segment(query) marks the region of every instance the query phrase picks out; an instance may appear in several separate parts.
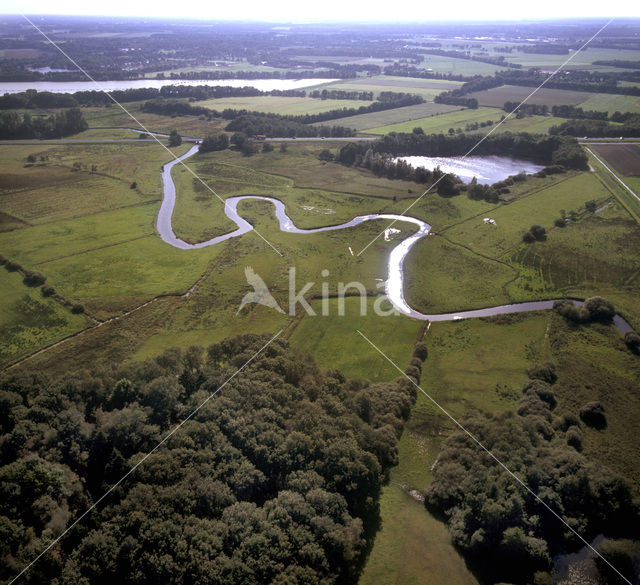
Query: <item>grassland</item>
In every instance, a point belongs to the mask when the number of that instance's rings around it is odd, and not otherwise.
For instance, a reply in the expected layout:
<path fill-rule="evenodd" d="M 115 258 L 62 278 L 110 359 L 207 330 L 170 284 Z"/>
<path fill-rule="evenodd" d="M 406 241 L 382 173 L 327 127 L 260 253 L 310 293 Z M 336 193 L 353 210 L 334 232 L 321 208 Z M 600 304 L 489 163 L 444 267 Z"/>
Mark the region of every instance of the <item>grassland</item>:
<path fill-rule="evenodd" d="M 585 110 L 591 110 L 606 111 L 610 115 L 617 111 L 622 112 L 627 112 L 640 113 L 640 97 L 623 95 L 609 94 L 603 94 L 597 93 L 592 95 L 579 105 Z"/>
<path fill-rule="evenodd" d="M 305 97 L 263 96 L 245 97 L 222 98 L 199 101 L 198 106 L 221 111 L 228 108 L 288 115 L 297 115 L 321 113 L 332 110 L 347 108 L 347 109 L 370 105 L 373 101 L 351 100 L 316 99 Z"/>
<path fill-rule="evenodd" d="M 0 303 L 2 307 L 0 314 L 0 366 L 3 366 L 19 358 L 32 352 L 35 348 L 53 343 L 84 328 L 87 322 L 85 316 L 72 314 L 70 310 L 51 298 L 43 298 L 39 288 L 29 288 L 22 283 L 22 275 L 17 272 L 8 273 L 5 269 L 0 269 Z"/>
<path fill-rule="evenodd" d="M 434 134 L 442 133 L 446 134 L 450 128 L 460 128 L 464 130 L 466 124 L 470 124 L 484 122 L 490 120 L 495 123 L 506 113 L 495 108 L 483 108 L 473 109 L 465 109 L 419 119 L 367 129 L 363 131 L 366 134 L 386 134 L 392 132 L 411 132 L 414 127 L 421 127 L 426 134 L 436 133 Z"/>
<path fill-rule="evenodd" d="M 387 91 L 406 92 L 421 95 L 426 101 L 432 101 L 434 97 L 443 91 L 454 89 L 460 86 L 461 82 L 445 80 L 436 80 L 422 79 L 387 76 L 374 76 L 365 78 L 352 80 L 334 82 L 314 88 L 315 89 L 340 89 L 352 91 L 372 91 L 376 97 L 383 91 Z"/>
<path fill-rule="evenodd" d="M 495 74 L 498 71 L 505 69 L 505 67 L 482 62 L 437 55 L 425 55 L 420 67 L 429 68 L 438 73 L 469 76 L 476 75 L 482 75 L 486 76 Z"/>
<path fill-rule="evenodd" d="M 364 130 L 381 126 L 436 116 L 462 109 L 456 106 L 453 106 L 431 102 L 427 103 L 358 115 L 339 119 L 341 125 L 358 130 Z"/>

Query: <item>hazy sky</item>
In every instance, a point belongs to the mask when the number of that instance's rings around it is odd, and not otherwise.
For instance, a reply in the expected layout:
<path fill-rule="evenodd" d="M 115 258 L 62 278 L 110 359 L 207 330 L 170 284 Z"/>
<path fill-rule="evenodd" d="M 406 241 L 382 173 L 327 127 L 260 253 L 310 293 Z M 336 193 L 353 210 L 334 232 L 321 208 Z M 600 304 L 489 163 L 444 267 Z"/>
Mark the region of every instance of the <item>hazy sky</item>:
<path fill-rule="evenodd" d="M 640 2 L 624 0 L 616 2 L 605 2 L 542 0 L 519 2 L 511 0 L 466 0 L 444 1 L 406 0 L 396 3 L 380 0 L 315 0 L 247 0 L 236 2 L 225 0 L 191 0 L 187 2 L 164 2 L 156 0 L 110 0 L 106 2 L 87 2 L 83 0 L 62 0 L 55 2 L 40 0 L 5 0 L 0 12 L 32 14 L 76 14 L 85 15 L 100 14 L 163 17 L 307 22 L 312 21 L 348 20 L 397 21 L 469 20 L 514 20 L 534 18 L 640 16 Z"/>

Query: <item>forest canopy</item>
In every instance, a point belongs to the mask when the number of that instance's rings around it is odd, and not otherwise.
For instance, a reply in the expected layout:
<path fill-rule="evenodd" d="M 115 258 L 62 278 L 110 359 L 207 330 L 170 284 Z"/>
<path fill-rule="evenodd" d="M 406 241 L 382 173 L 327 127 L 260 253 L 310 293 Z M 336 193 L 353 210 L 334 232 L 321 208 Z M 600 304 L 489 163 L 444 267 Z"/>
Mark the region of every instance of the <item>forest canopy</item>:
<path fill-rule="evenodd" d="M 408 380 L 372 385 L 362 381 L 349 381 L 338 371 L 321 372 L 311 357 L 293 351 L 284 341 L 274 341 L 94 510 L 21 578 L 26 583 L 54 582 L 59 585 L 116 583 L 251 584 L 329 584 L 343 582 L 358 572 L 376 511 L 380 487 L 390 467 L 397 462 L 396 443 L 416 394 Z M 68 375 L 55 382 L 40 374 L 7 376 L 0 381 L 0 580 L 6 583 L 153 448 L 172 427 L 195 409 L 267 341 L 263 336 L 245 335 L 222 342 L 207 349 L 169 350 L 152 360 Z"/>

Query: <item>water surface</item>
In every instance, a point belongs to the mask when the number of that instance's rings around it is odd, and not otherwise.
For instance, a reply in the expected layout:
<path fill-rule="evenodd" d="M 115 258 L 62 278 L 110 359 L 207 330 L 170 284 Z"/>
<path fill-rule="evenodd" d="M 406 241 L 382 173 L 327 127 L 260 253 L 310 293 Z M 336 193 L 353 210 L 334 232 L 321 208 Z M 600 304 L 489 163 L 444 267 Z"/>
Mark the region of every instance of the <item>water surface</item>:
<path fill-rule="evenodd" d="M 147 88 L 160 88 L 168 85 L 191 86 L 197 86 L 201 85 L 210 86 L 253 87 L 262 91 L 298 89 L 329 83 L 338 79 L 302 78 L 304 79 L 256 79 L 252 80 L 234 79 L 212 80 L 192 80 L 148 79 L 104 81 L 72 81 L 68 82 L 56 81 L 22 82 L 6 82 L 0 83 L 0 94 L 25 92 L 28 88 L 54 93 L 73 93 L 79 91 L 108 91 Z"/>
<path fill-rule="evenodd" d="M 405 161 L 414 168 L 423 167 L 429 170 L 433 170 L 438 167 L 444 172 L 454 174 L 460 177 L 463 182 L 469 184 L 475 176 L 480 184 L 492 184 L 513 175 L 523 172 L 532 175 L 545 167 L 527 160 L 503 156 L 488 155 L 486 156 L 451 157 L 435 157 L 413 156 L 400 157 L 396 159 Z"/>

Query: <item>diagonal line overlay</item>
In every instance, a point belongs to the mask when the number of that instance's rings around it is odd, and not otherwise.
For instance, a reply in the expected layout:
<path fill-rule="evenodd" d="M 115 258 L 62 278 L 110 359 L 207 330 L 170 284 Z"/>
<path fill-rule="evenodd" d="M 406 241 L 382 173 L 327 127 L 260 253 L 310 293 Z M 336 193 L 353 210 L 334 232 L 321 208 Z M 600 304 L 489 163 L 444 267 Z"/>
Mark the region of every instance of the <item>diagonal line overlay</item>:
<path fill-rule="evenodd" d="M 7 585 L 12 585 L 25 573 L 44 555 L 81 521 L 95 508 L 116 488 L 143 463 L 150 456 L 173 435 L 188 421 L 194 417 L 200 410 L 204 406 L 217 394 L 238 374 L 248 365 L 268 346 L 282 333 L 283 329 L 281 329 L 267 342 L 259 349 L 239 368 L 230 376 L 212 393 L 184 419 L 179 423 L 157 443 L 155 447 L 148 452 L 124 475 L 113 485 L 95 502 L 87 509 L 68 527 L 57 537 L 16 575 Z"/>
<path fill-rule="evenodd" d="M 510 112 L 486 134 L 469 150 L 459 159 L 462 161 L 474 151 L 509 118 L 550 80 L 558 73 L 578 54 L 616 19 L 613 17 L 606 23 L 578 49 L 573 53 L 552 73 L 537 87 L 528 95 Z M 442 175 L 436 182 L 432 184 L 416 199 L 403 211 L 398 215 L 404 215 L 443 179 L 445 175 Z M 375 241 L 383 235 L 385 231 L 391 227 L 399 220 L 395 219 L 361 250 L 357 255 L 358 257 L 369 248 Z"/>
<path fill-rule="evenodd" d="M 91 81 L 95 84 L 98 89 L 106 95 L 126 114 L 159 144 L 176 160 L 179 158 L 161 141 L 157 137 L 152 131 L 148 129 L 128 110 L 119 102 L 106 90 L 85 70 L 42 30 L 25 15 L 20 15 L 33 27 L 55 48 L 77 68 L 82 73 Z M 178 161 L 186 170 L 217 198 L 221 201 L 226 209 L 226 201 L 211 187 L 202 179 L 183 161 Z M 280 256 L 284 255 L 260 233 L 254 226 L 253 231 Z"/>

